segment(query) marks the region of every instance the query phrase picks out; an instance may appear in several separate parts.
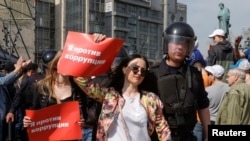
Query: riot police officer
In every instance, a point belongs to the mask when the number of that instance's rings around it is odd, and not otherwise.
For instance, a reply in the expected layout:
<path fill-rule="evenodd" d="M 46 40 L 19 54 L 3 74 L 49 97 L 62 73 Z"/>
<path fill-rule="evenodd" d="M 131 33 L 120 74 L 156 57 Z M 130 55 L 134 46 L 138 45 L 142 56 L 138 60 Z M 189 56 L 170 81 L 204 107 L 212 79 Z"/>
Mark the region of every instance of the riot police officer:
<path fill-rule="evenodd" d="M 151 70 L 153 72 L 154 76 L 157 86 L 155 84 L 155 92 L 159 94 L 159 96 L 162 101 L 164 105 L 164 114 L 170 126 L 173 141 L 195 141 L 196 139 L 193 135 L 192 131 L 196 123 L 196 110 L 198 110 L 199 116 L 203 125 L 205 133 L 205 140 L 207 141 L 207 128 L 210 121 L 209 116 L 209 109 L 208 111 L 209 102 L 206 92 L 203 85 L 202 75 L 197 69 L 191 66 L 188 66 L 187 61 L 188 58 L 191 54 L 194 48 L 195 36 L 194 32 L 192 28 L 189 24 L 182 22 L 175 22 L 168 26 L 164 32 L 164 44 L 163 48 L 164 52 L 164 58 L 159 65 L 152 67 Z"/>
<path fill-rule="evenodd" d="M 50 49 L 44 52 L 43 53 L 41 58 L 42 62 L 41 61 L 42 66 L 42 70 L 45 75 L 48 67 L 49 62 L 52 61 L 55 56 L 57 52 L 56 50 Z"/>

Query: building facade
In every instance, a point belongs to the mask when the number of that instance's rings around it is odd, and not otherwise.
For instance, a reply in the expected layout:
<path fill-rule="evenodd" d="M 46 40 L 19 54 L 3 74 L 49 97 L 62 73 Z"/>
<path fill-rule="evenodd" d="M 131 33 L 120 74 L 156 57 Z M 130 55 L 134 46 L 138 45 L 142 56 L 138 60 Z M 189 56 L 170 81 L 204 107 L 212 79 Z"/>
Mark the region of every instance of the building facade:
<path fill-rule="evenodd" d="M 187 21 L 187 6 L 176 2 L 178 0 L 36 0 L 32 7 L 23 8 L 26 13 L 33 10 L 33 15 L 26 20 L 26 24 L 25 25 L 18 23 L 23 26 L 21 32 L 25 41 L 24 40 L 25 45 L 20 43 L 20 49 L 22 54 L 29 54 L 34 61 L 34 62 L 39 63 L 41 55 L 45 50 L 50 49 L 58 50 L 63 48 L 68 31 L 74 31 L 86 33 L 100 33 L 105 34 L 109 37 L 117 38 L 121 38 L 125 40 L 123 47 L 129 54 L 136 53 L 142 54 L 148 57 L 150 61 L 159 61 L 162 57 L 162 33 L 167 26 L 173 22 L 178 21 Z M 12 0 L 12 6 L 13 2 L 27 4 L 27 1 L 33 2 L 30 0 Z M 17 17 L 9 17 L 12 18 L 18 19 Z M 11 0 L 3 0 L 7 2 Z M 19 8 L 16 10 L 23 10 Z"/>
<path fill-rule="evenodd" d="M 108 37 L 121 38 L 125 40 L 123 47 L 130 54 L 135 53 L 139 53 L 148 57 L 152 61 L 158 60 L 162 58 L 162 34 L 164 30 L 164 6 L 163 8 L 164 1 L 167 5 L 166 10 L 168 11 L 172 5 L 177 6 L 176 11 L 171 13 L 167 12 L 167 25 L 175 21 L 186 21 L 186 9 L 185 5 L 176 3 L 176 0 L 169 0 L 169 4 L 167 0 L 153 0 L 155 1 L 147 0 L 78 0 L 68 1 L 61 5 L 65 5 L 65 29 L 63 29 L 65 36 L 68 31 L 75 31 L 87 33 L 101 33 L 107 35 Z M 169 18 L 174 14 L 175 19 Z"/>
<path fill-rule="evenodd" d="M 6 61 L 10 60 L 15 61 L 20 56 L 21 56 L 25 59 L 34 59 L 34 52 L 35 47 L 34 42 L 35 41 L 34 34 L 35 25 L 34 22 L 34 2 L 31 0 L 1 0 L 0 3 L 0 30 L 1 28 L 0 37 L 0 68 L 2 68 L 2 64 Z"/>
<path fill-rule="evenodd" d="M 55 44 L 56 39 L 55 32 L 55 8 L 55 1 L 53 0 L 36 0 L 35 13 L 35 57 L 34 62 L 39 63 L 41 56 L 43 52 L 49 49 L 56 49 Z"/>

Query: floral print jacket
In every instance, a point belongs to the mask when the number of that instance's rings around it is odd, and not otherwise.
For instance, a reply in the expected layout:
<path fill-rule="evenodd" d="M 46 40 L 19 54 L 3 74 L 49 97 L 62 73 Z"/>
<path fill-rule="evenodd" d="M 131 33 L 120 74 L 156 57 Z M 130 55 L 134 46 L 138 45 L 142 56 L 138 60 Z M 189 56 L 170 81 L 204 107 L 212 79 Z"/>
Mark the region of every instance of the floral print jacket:
<path fill-rule="evenodd" d="M 80 77 L 76 78 L 75 77 L 75 81 L 82 90 L 90 97 L 100 102 L 102 102 L 102 110 L 99 117 L 97 132 L 97 140 L 100 141 L 106 141 L 108 136 L 107 134 L 110 126 L 115 118 L 117 117 L 120 112 L 120 110 L 124 104 L 125 101 L 123 97 L 116 91 L 112 88 L 101 88 L 97 86 L 94 86 L 89 79 Z M 163 105 L 158 96 L 151 92 L 143 91 L 142 92 L 140 98 L 141 103 L 145 109 L 148 115 L 148 131 L 149 135 L 153 134 L 154 130 L 156 130 L 158 137 L 160 141 L 167 141 L 171 140 L 171 134 L 168 123 L 167 122 L 164 117 L 162 110 L 163 109 Z"/>

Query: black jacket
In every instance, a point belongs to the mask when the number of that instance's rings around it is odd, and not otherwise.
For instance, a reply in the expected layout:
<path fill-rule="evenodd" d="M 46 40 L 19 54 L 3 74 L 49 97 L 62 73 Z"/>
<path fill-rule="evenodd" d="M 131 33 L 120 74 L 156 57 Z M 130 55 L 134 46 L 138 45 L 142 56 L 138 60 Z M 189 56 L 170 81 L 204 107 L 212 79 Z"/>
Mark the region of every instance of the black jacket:
<path fill-rule="evenodd" d="M 150 88 L 154 89 L 156 90 L 152 90 L 157 93 L 164 105 L 164 115 L 168 122 L 170 126 L 172 137 L 174 141 L 179 137 L 181 141 L 185 140 L 185 141 L 189 140 L 185 137 L 193 137 L 191 133 L 195 125 L 196 121 L 196 110 L 206 108 L 209 106 L 209 101 L 207 97 L 207 93 L 205 90 L 201 73 L 196 67 L 189 66 L 184 63 L 181 67 L 177 68 L 172 67 L 167 65 L 164 58 L 161 63 L 157 66 L 150 68 L 150 73 L 151 77 L 150 78 L 152 82 Z M 181 102 L 181 106 L 177 109 L 175 105 L 179 104 Z M 151 139 L 156 141 L 154 134 Z M 183 121 L 180 125 L 178 121 Z M 182 101 L 180 96 L 184 97 Z"/>
<path fill-rule="evenodd" d="M 217 44 L 213 46 L 212 47 L 208 52 L 207 65 L 211 66 L 212 65 L 218 64 L 218 62 L 227 61 L 234 62 L 235 60 L 233 48 L 230 43 L 230 42 L 226 40 L 227 41 L 220 42 Z"/>
<path fill-rule="evenodd" d="M 24 109 L 29 109 L 32 105 L 33 100 L 32 102 L 33 97 L 32 92 L 31 94 L 33 88 L 37 81 L 38 81 L 44 77 L 42 74 L 38 73 L 30 76 L 25 75 L 22 80 L 21 85 L 20 83 L 20 88 L 16 89 L 16 93 L 12 101 L 9 111 L 11 113 L 15 113 L 16 110 L 20 107 L 21 107 L 23 112 L 26 110 Z"/>
<path fill-rule="evenodd" d="M 234 54 L 234 50 L 230 43 L 231 42 L 225 41 L 221 42 L 220 42 L 211 48 L 208 52 L 207 65 L 210 66 L 217 64 L 217 65 L 221 65 L 224 69 L 225 70 L 223 78 L 224 82 L 226 79 L 226 75 L 229 69 L 230 65 L 231 65 L 235 64 L 237 60 L 235 59 Z"/>

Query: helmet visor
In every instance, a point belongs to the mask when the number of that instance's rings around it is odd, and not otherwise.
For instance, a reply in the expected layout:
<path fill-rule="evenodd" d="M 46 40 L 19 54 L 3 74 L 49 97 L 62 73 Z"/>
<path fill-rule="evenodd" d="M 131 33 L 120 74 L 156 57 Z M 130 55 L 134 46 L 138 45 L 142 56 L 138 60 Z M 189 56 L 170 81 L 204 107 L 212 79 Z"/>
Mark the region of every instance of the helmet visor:
<path fill-rule="evenodd" d="M 168 42 L 171 42 L 177 44 L 193 44 L 194 43 L 194 39 L 190 37 L 181 36 L 175 35 L 168 35 L 164 37 L 166 38 L 164 39 Z"/>
<path fill-rule="evenodd" d="M 166 52 L 168 48 L 167 47 L 169 43 L 175 43 L 173 44 L 183 45 L 183 47 L 187 47 L 188 48 L 188 52 L 187 56 L 190 56 L 194 48 L 194 40 L 195 42 L 194 38 L 184 36 L 174 35 L 166 35 L 164 41 L 165 39 Z"/>

